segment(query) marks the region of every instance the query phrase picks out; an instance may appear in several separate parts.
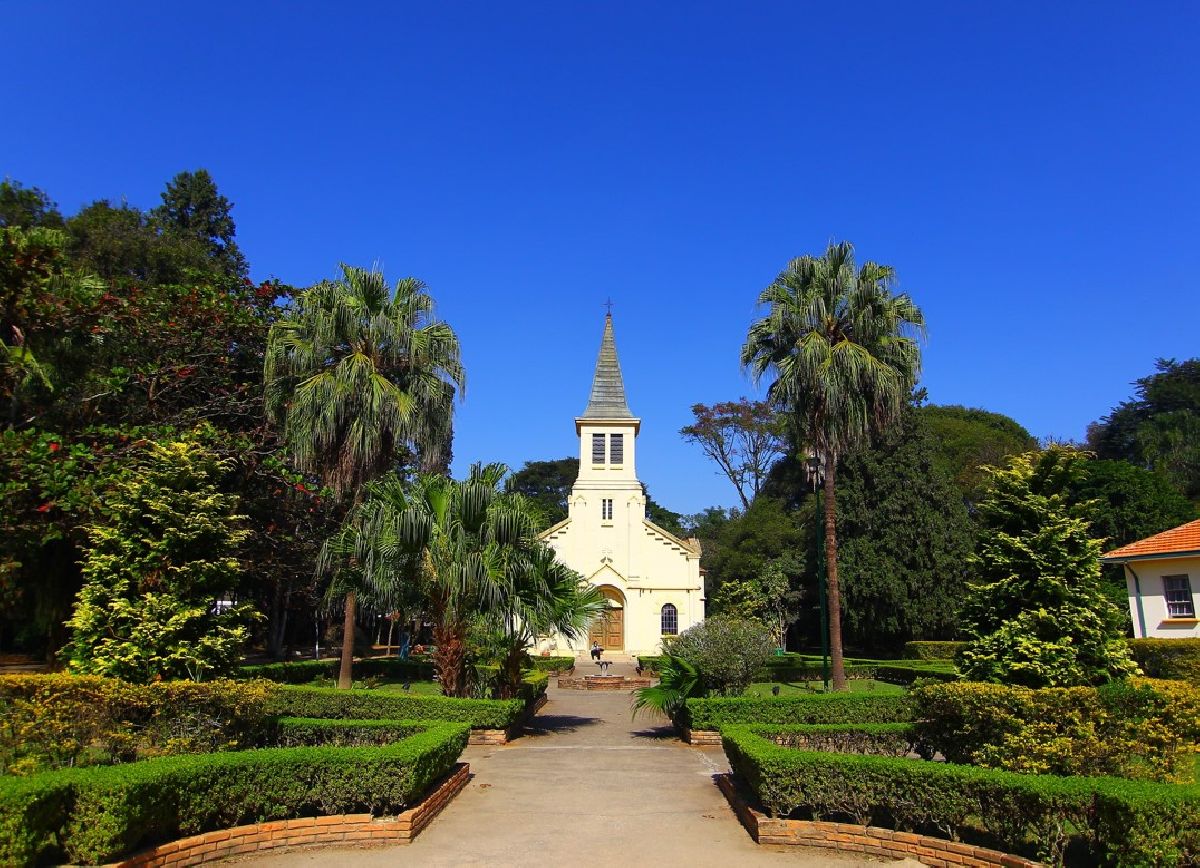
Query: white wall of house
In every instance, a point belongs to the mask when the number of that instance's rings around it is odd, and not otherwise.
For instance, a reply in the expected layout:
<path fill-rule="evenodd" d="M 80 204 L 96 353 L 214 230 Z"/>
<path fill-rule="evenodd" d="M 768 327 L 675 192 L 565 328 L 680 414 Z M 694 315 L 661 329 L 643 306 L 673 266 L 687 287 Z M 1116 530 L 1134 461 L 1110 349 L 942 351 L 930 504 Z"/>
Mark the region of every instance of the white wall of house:
<path fill-rule="evenodd" d="M 1200 622 L 1196 616 L 1200 611 L 1200 556 L 1174 558 L 1148 558 L 1126 562 L 1124 566 L 1129 598 L 1130 611 L 1135 638 L 1200 638 Z M 1191 591 L 1192 614 L 1190 618 L 1174 616 L 1169 612 L 1164 590 L 1164 578 L 1175 576 L 1187 576 Z"/>

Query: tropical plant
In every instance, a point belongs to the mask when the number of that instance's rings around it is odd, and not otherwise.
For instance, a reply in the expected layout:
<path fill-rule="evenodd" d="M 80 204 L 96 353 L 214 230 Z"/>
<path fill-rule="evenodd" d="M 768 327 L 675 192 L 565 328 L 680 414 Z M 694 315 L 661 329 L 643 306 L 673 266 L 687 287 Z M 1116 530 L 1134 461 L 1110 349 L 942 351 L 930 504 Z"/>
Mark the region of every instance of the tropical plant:
<path fill-rule="evenodd" d="M 282 320 L 273 325 L 269 335 L 264 374 L 268 415 L 281 426 L 290 455 L 299 468 L 319 475 L 342 501 L 360 502 L 362 485 L 392 468 L 407 447 L 417 450 L 425 467 L 441 467 L 448 452 L 453 398 L 465 385 L 457 336 L 449 326 L 433 318 L 433 300 L 415 277 L 398 280 L 393 293 L 381 273 L 343 265 L 341 279 L 319 283 L 301 294 Z M 344 632 L 339 687 L 350 688 L 357 587 L 336 582 L 334 591 L 344 591 Z"/>
<path fill-rule="evenodd" d="M 633 710 L 634 716 L 643 711 L 651 711 L 676 719 L 689 698 L 703 698 L 706 694 L 700 672 L 694 664 L 683 658 L 669 654 L 662 657 L 657 670 L 659 680 L 658 684 L 634 690 Z"/>
<path fill-rule="evenodd" d="M 757 300 L 768 309 L 765 316 L 751 325 L 740 358 L 756 380 L 773 374 L 767 397 L 789 414 L 799 439 L 817 452 L 824 469 L 825 553 L 834 690 L 847 690 L 843 657 L 836 524 L 836 481 L 838 462 L 845 453 L 887 426 L 900 414 L 920 371 L 919 339 L 924 329 L 924 316 L 907 294 L 893 294 L 894 268 L 869 261 L 856 269 L 852 244 L 831 244 L 823 256 L 794 258 Z"/>
<path fill-rule="evenodd" d="M 982 528 L 977 552 L 968 560 L 976 575 L 964 605 L 964 628 L 971 640 L 959 655 L 959 668 L 968 679 L 1038 688 L 1096 685 L 1137 673 L 1123 634 L 1124 620 L 1121 610 L 1103 594 L 1099 558 L 1103 543 L 1090 534 L 1091 503 L 1071 502 L 1071 491 L 1082 473 L 1087 456 L 1060 446 L 1014 457 L 1005 469 L 992 469 L 992 490 L 980 505 Z"/>
<path fill-rule="evenodd" d="M 378 596 L 411 582 L 419 587 L 434 628 L 434 663 L 444 694 L 464 697 L 468 691 L 468 632 L 475 623 L 501 638 L 489 656 L 501 667 L 501 693 L 515 695 L 519 687 L 526 648 L 537 635 L 555 631 L 577 640 L 605 605 L 597 590 L 584 585 L 581 578 L 555 559 L 553 551 L 537 538 L 536 511 L 525 497 L 505 493 L 499 488 L 508 468 L 501 464 L 473 465 L 466 480 L 456 481 L 434 474 L 422 474 L 409 483 L 392 474 L 369 487 L 367 497 L 321 559 L 326 563 L 336 562 L 359 575 L 359 586 Z"/>

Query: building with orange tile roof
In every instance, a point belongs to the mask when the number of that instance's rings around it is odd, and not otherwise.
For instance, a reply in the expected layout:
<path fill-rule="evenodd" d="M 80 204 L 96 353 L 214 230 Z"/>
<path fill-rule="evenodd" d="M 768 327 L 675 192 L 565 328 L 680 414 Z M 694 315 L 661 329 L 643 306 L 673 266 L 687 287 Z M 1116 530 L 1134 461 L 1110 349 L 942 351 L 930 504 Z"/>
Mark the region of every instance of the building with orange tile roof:
<path fill-rule="evenodd" d="M 1200 638 L 1200 622 L 1197 618 L 1200 603 L 1200 519 L 1107 552 L 1101 557 L 1103 563 L 1122 564 L 1125 574 L 1135 638 Z"/>

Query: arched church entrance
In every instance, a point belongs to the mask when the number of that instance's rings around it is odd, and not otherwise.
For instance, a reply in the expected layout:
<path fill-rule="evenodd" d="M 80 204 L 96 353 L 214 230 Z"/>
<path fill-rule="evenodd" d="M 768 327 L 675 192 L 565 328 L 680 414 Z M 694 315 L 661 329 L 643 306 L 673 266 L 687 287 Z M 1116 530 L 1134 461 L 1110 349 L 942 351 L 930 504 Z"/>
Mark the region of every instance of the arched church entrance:
<path fill-rule="evenodd" d="M 603 649 L 611 651 L 624 651 L 624 621 L 625 597 L 617 588 L 607 585 L 599 586 L 600 592 L 608 602 L 608 608 L 604 614 L 594 622 L 589 632 L 589 645 L 597 641 Z"/>

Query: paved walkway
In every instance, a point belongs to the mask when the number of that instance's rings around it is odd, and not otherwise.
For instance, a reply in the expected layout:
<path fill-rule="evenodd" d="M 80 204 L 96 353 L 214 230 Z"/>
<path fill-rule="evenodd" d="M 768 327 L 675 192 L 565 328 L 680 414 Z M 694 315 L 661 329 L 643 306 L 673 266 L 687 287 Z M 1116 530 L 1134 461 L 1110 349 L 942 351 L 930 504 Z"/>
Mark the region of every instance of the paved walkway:
<path fill-rule="evenodd" d="M 551 686 L 548 700 L 526 735 L 503 747 L 472 746 L 463 754 L 473 773 L 472 782 L 411 845 L 381 849 L 325 849 L 244 859 L 261 866 L 394 866 L 579 866 L 585 868 L 649 866 L 684 866 L 799 865 L 820 868 L 879 867 L 878 863 L 811 849 L 757 846 L 735 818 L 711 777 L 729 769 L 721 747 L 692 747 L 679 742 L 661 720 L 631 719 L 630 693 L 560 690 Z M 583 663 L 575 672 L 590 674 L 591 663 Z M 617 663 L 610 671 L 624 674 L 625 667 Z"/>

